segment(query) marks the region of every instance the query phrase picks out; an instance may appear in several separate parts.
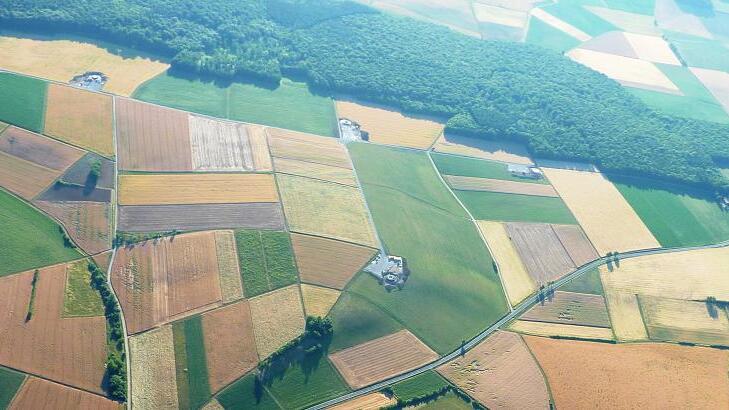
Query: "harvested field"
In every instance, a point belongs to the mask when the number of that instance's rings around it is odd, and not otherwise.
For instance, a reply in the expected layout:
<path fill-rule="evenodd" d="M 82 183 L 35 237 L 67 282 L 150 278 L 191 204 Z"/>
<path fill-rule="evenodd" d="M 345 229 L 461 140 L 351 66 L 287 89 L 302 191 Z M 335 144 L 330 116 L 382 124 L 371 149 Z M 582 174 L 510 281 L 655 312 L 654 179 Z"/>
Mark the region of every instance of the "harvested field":
<path fill-rule="evenodd" d="M 576 48 L 567 53 L 571 59 L 605 75 L 625 86 L 638 88 L 672 94 L 681 95 L 681 91 L 654 63 L 637 59 L 580 48 Z"/>
<path fill-rule="evenodd" d="M 337 301 L 341 293 L 340 291 L 328 288 L 305 284 L 301 284 L 301 289 L 306 316 L 326 317 L 331 309 Z"/>
<path fill-rule="evenodd" d="M 108 92 L 126 96 L 130 95 L 140 84 L 165 71 L 170 65 L 138 55 L 130 58 L 123 57 L 110 53 L 107 48 L 83 42 L 66 40 L 34 39 L 11 37 L 0 37 L 0 49 L 4 55 L 13 55 L 14 59 L 8 59 L 0 63 L 1 68 L 66 83 L 74 76 L 90 71 L 97 71 L 105 73 L 109 79 L 104 88 Z"/>
<path fill-rule="evenodd" d="M 527 272 L 525 267 L 521 260 L 502 223 L 489 221 L 477 221 L 478 226 L 486 240 L 493 257 L 499 266 L 499 271 L 507 294 L 512 305 L 517 304 L 536 291 L 536 286 L 534 282 Z"/>
<path fill-rule="evenodd" d="M 526 409 L 549 408 L 550 398 L 546 382 L 536 361 L 532 356 L 523 340 L 518 334 L 502 331 L 498 331 L 463 356 L 437 368 L 439 372 L 461 389 L 490 409 Z"/>
<path fill-rule="evenodd" d="M 104 366 L 107 354 L 106 321 L 104 317 L 92 317 L 62 318 L 66 280 L 66 266 L 62 264 L 40 269 L 36 287 L 33 312 L 31 320 L 26 320 L 34 273 L 30 271 L 5 277 L 0 279 L 0 311 L 4 312 L 0 319 L 0 364 L 93 392 L 102 393 L 101 386 L 105 371 Z"/>
<path fill-rule="evenodd" d="M 438 358 L 438 355 L 407 330 L 403 330 L 396 333 L 363 343 L 330 355 L 329 357 L 351 388 L 360 388 L 414 369 Z"/>
<path fill-rule="evenodd" d="M 535 284 L 544 284 L 557 279 L 576 268 L 571 258 L 560 241 L 551 225 L 531 223 L 506 223 L 506 230 L 519 255 Z"/>
<path fill-rule="evenodd" d="M 278 174 L 277 179 L 281 193 L 284 210 L 289 227 L 293 231 L 302 233 L 315 234 L 375 247 L 377 243 L 374 232 L 362 194 L 359 189 L 315 180 L 301 177 Z"/>
<path fill-rule="evenodd" d="M 553 230 L 564 247 L 576 267 L 579 267 L 600 257 L 586 236 L 581 227 L 572 225 L 552 225 Z"/>
<path fill-rule="evenodd" d="M 537 196 L 558 197 L 557 193 L 550 185 L 520 182 L 510 181 L 495 179 L 468 177 L 462 176 L 444 175 L 444 178 L 452 188 L 457 190 L 486 191 Z"/>
<path fill-rule="evenodd" d="M 268 144 L 266 133 L 266 128 L 258 125 L 248 125 L 247 133 L 252 152 L 254 166 L 257 171 L 270 171 L 273 169 Z"/>
<path fill-rule="evenodd" d="M 223 302 L 226 303 L 243 298 L 243 288 L 236 249 L 234 233 L 231 231 L 217 231 L 215 234 L 215 240 L 220 279 L 221 290 Z"/>
<path fill-rule="evenodd" d="M 696 68 L 690 68 L 691 71 L 711 93 L 714 97 L 722 106 L 727 113 L 729 113 L 729 73 L 721 71 Z"/>
<path fill-rule="evenodd" d="M 725 376 L 729 370 L 729 352 L 715 349 L 664 344 L 614 344 L 559 340 L 535 337 L 525 337 L 525 341 L 539 362 L 549 382 L 556 408 L 585 408 L 626 409 L 630 408 L 653 409 L 680 408 L 722 408 L 729 400 L 729 379 Z"/>
<path fill-rule="evenodd" d="M 34 377 L 30 377 L 24 384 L 8 409 L 11 410 L 34 409 L 44 409 L 67 410 L 77 409 L 84 410 L 120 410 L 120 404 L 105 397 L 72 388 L 46 380 Z"/>
<path fill-rule="evenodd" d="M 251 171 L 255 169 L 251 146 L 247 134 L 247 126 L 241 123 L 227 122 L 194 115 L 189 115 L 190 144 L 192 152 L 192 164 L 193 170 L 200 171 Z"/>
<path fill-rule="evenodd" d="M 38 200 L 47 201 L 91 202 L 102 203 L 110 203 L 112 198 L 112 191 L 108 189 L 93 188 L 77 185 L 70 185 L 59 182 L 58 181 L 37 197 Z"/>
<path fill-rule="evenodd" d="M 444 125 L 430 120 L 412 118 L 395 111 L 377 107 L 363 105 L 348 101 L 337 101 L 336 104 L 339 118 L 345 118 L 357 122 L 363 131 L 368 132 L 370 142 L 424 149 L 428 149 L 443 132 Z"/>
<path fill-rule="evenodd" d="M 396 400 L 392 397 L 388 397 L 381 393 L 371 393 L 345 402 L 341 404 L 331 407 L 330 410 L 376 410 L 395 404 Z"/>
<path fill-rule="evenodd" d="M 114 162 L 108 159 L 93 153 L 89 152 L 81 159 L 75 163 L 62 175 L 61 180 L 65 183 L 96 188 L 109 189 L 115 189 L 115 177 Z M 92 164 L 98 160 L 101 165 L 100 175 L 94 179 L 90 176 Z"/>
<path fill-rule="evenodd" d="M 215 232 L 205 232 L 180 235 L 147 242 L 133 246 L 119 249 L 111 274 L 113 284 L 126 318 L 129 333 L 137 333 L 157 325 L 185 317 L 220 304 L 222 297 L 219 279 Z"/>
<path fill-rule="evenodd" d="M 621 251 L 661 247 L 658 242 L 613 184 L 600 173 L 548 168 L 543 168 L 544 172 L 576 218 L 599 254 L 603 255 L 611 251 Z"/>
<path fill-rule="evenodd" d="M 268 139 L 272 157 L 286 158 L 351 169 L 352 167 L 345 147 L 336 139 L 307 134 L 275 128 L 267 128 Z"/>
<path fill-rule="evenodd" d="M 589 41 L 592 37 L 588 34 L 568 23 L 556 17 L 544 10 L 539 8 L 536 8 L 531 11 L 532 16 L 568 35 L 582 42 Z"/>
<path fill-rule="evenodd" d="M 27 200 L 31 200 L 51 184 L 60 174 L 59 172 L 49 169 L 4 153 L 0 151 L 0 186 Z"/>
<path fill-rule="evenodd" d="M 178 389 L 176 379 L 175 357 L 172 326 L 164 326 L 129 338 L 130 357 L 131 363 L 130 367 L 132 384 L 131 393 L 131 401 L 135 407 L 147 409 L 178 408 Z"/>
<path fill-rule="evenodd" d="M 255 202 L 278 202 L 278 197 L 273 176 L 269 174 L 165 174 L 151 175 L 120 175 L 119 180 L 119 205 L 154 205 L 197 204 L 246 203 Z"/>
<path fill-rule="evenodd" d="M 508 142 L 483 140 L 479 138 L 475 138 L 443 134 L 438 140 L 434 146 L 436 152 L 455 154 L 498 161 L 528 165 L 532 165 L 533 163 L 525 146 L 521 144 Z"/>
<path fill-rule="evenodd" d="M 312 178 L 356 187 L 357 183 L 353 171 L 350 169 L 309 162 L 295 160 L 282 158 L 275 158 L 273 162 L 276 172 L 280 173 L 289 174 Z"/>
<path fill-rule="evenodd" d="M 294 252 L 300 276 L 302 281 L 339 289 L 343 289 L 349 281 L 376 253 L 374 249 L 344 242 L 313 236 L 297 234 L 292 234 L 291 238 Z"/>
<path fill-rule="evenodd" d="M 144 171 L 192 171 L 192 155 L 191 151 L 188 113 L 124 98 L 115 98 L 115 105 L 118 167 L 123 170 Z"/>
<path fill-rule="evenodd" d="M 687 342 L 708 345 L 718 345 L 729 346 L 729 320 L 723 308 L 714 306 L 709 307 L 706 302 L 699 302 L 676 299 L 660 298 L 645 295 L 637 297 L 650 339 L 660 341 Z"/>
<path fill-rule="evenodd" d="M 651 15 L 640 14 L 619 10 L 597 6 L 585 5 L 584 8 L 606 21 L 626 32 L 650 35 L 660 35 L 661 33 L 655 24 L 655 18 Z"/>
<path fill-rule="evenodd" d="M 580 48 L 604 53 L 613 54 L 636 59 L 639 58 L 637 52 L 628 41 L 625 35 L 626 33 L 618 31 L 611 31 L 594 38 L 582 44 Z"/>
<path fill-rule="evenodd" d="M 553 296 L 547 298 L 518 318 L 523 321 L 545 322 L 552 323 L 561 323 L 573 325 L 599 327 L 610 328 L 610 322 L 607 309 L 603 296 L 560 291 L 556 291 Z"/>
<path fill-rule="evenodd" d="M 633 49 L 634 49 L 638 59 L 651 62 L 677 66 L 682 65 L 672 50 L 668 42 L 659 36 L 638 34 L 626 32 L 624 36 Z"/>
<path fill-rule="evenodd" d="M 119 207 L 119 230 L 129 232 L 152 232 L 178 230 L 196 230 L 233 228 L 266 229 L 280 230 L 284 228 L 284 220 L 282 208 L 280 203 L 244 203 L 240 204 L 214 204 L 123 206 Z"/>
<path fill-rule="evenodd" d="M 248 302 L 244 300 L 228 306 L 206 313 L 202 315 L 202 323 L 207 364 L 211 393 L 215 393 L 225 386 L 231 383 L 256 367 L 258 361 L 251 313 Z"/>
<path fill-rule="evenodd" d="M 252 316 L 256 345 L 260 359 L 264 359 L 288 342 L 298 336 L 304 331 L 305 321 L 299 290 L 297 285 L 288 286 L 248 300 Z"/>
<path fill-rule="evenodd" d="M 107 157 L 114 157 L 113 128 L 112 119 L 113 111 L 111 95 L 92 92 L 68 86 L 50 83 L 48 87 L 47 103 L 44 133 L 74 145 L 89 149 Z"/>
<path fill-rule="evenodd" d="M 635 294 L 613 291 L 606 288 L 605 293 L 606 302 L 609 310 L 613 330 L 617 340 L 624 341 L 632 341 L 647 340 L 648 336 L 647 332 L 640 309 L 637 296 Z"/>
<path fill-rule="evenodd" d="M 567 324 L 538 322 L 518 320 L 509 325 L 508 329 L 517 332 L 529 335 L 552 337 L 552 336 L 606 341 L 614 340 L 613 332 L 608 328 L 572 325 Z"/>
<path fill-rule="evenodd" d="M 83 156 L 85 152 L 81 150 L 40 135 L 15 127 L 9 127 L 0 137 L 0 151 L 43 167 L 58 171 L 64 171 Z"/>

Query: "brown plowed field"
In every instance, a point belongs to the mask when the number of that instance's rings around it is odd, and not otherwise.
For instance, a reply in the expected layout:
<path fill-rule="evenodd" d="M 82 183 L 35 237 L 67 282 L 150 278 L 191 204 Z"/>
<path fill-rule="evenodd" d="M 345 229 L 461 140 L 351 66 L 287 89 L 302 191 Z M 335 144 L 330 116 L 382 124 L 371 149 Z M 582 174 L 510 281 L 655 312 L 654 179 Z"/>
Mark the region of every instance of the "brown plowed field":
<path fill-rule="evenodd" d="M 88 254 L 95 254 L 110 249 L 111 245 L 110 207 L 108 203 L 93 202 L 60 202 L 34 201 L 36 205 L 62 223 L 71 238 Z"/>
<path fill-rule="evenodd" d="M 213 394 L 254 368 L 258 362 L 258 358 L 254 336 L 253 326 L 250 309 L 247 301 L 244 300 L 202 315 L 202 321 L 207 364 L 209 377 L 209 382 Z"/>
<path fill-rule="evenodd" d="M 538 365 L 520 336 L 512 332 L 498 331 L 464 355 L 438 368 L 439 373 L 490 409 L 549 409 L 550 399 L 546 383 Z"/>
<path fill-rule="evenodd" d="M 122 407 L 117 403 L 104 397 L 34 377 L 30 377 L 24 384 L 17 394 L 8 410 L 33 410 L 42 409 L 65 410 L 118 410 Z"/>
<path fill-rule="evenodd" d="M 247 133 L 247 128 L 245 124 L 216 120 L 209 118 L 193 115 L 189 115 L 190 142 L 192 153 L 192 165 L 194 170 L 203 171 L 250 171 L 254 169 L 253 159 Z"/>
<path fill-rule="evenodd" d="M 406 329 L 401 331 L 342 350 L 329 356 L 332 362 L 337 368 L 351 388 L 357 389 L 397 375 L 419 367 L 438 358 L 439 356 Z"/>
<path fill-rule="evenodd" d="M 269 174 L 166 174 L 148 175 L 122 175 L 119 179 L 119 205 L 163 205 L 186 204 L 210 204 L 264 202 L 278 202 L 278 196 L 273 175 Z"/>
<path fill-rule="evenodd" d="M 346 149 L 336 139 L 318 136 L 280 129 L 274 128 L 268 128 L 269 144 L 272 156 L 292 159 L 351 169 L 352 167 Z"/>
<path fill-rule="evenodd" d="M 556 234 L 551 225 L 534 223 L 506 223 L 507 231 L 529 273 L 537 284 L 544 284 L 557 279 L 576 268 Z"/>
<path fill-rule="evenodd" d="M 217 231 L 215 234 L 215 239 L 220 278 L 221 289 L 223 302 L 226 303 L 243 298 L 243 286 L 238 261 L 235 239 L 233 231 Z"/>
<path fill-rule="evenodd" d="M 274 165 L 276 172 L 308 177 L 342 184 L 356 187 L 357 183 L 353 171 L 349 169 L 314 163 L 283 158 L 274 158 Z"/>
<path fill-rule="evenodd" d="M 302 282 L 312 283 L 340 289 L 344 288 L 349 281 L 376 253 L 374 249 L 362 246 L 320 237 L 298 234 L 291 234 L 292 244 Z"/>
<path fill-rule="evenodd" d="M 175 409 L 179 407 L 173 332 L 170 324 L 129 338 L 131 387 L 131 400 L 135 408 L 150 409 Z"/>
<path fill-rule="evenodd" d="M 157 325 L 185 317 L 197 312 L 220 305 L 222 298 L 219 279 L 217 256 L 214 232 L 202 232 L 175 236 L 120 249 L 117 253 L 112 271 L 112 280 L 126 318 L 129 333 L 137 333 Z"/>
<path fill-rule="evenodd" d="M 478 226 L 487 242 L 489 249 L 494 259 L 498 264 L 499 272 L 509 299 L 512 305 L 516 305 L 537 290 L 534 282 L 528 273 L 520 257 L 506 231 L 504 224 L 500 222 L 488 221 L 476 221 Z"/>
<path fill-rule="evenodd" d="M 384 407 L 395 404 L 396 400 L 392 397 L 388 397 L 381 393 L 371 393 L 329 408 L 332 410 L 378 410 Z"/>
<path fill-rule="evenodd" d="M 554 231 L 570 257 L 576 266 L 581 266 L 599 257 L 597 252 L 583 232 L 581 227 L 572 225 L 552 225 Z"/>
<path fill-rule="evenodd" d="M 0 278 L 0 352 L 0 364 L 87 390 L 102 393 L 101 385 L 105 370 L 104 366 L 106 358 L 106 323 L 104 317 L 90 317 L 62 318 L 66 277 L 66 265 L 57 265 L 52 267 L 40 269 L 40 274 L 36 286 L 33 314 L 31 320 L 26 322 L 26 317 L 32 286 L 33 271 Z"/>
<path fill-rule="evenodd" d="M 31 162 L 0 152 L 0 186 L 28 200 L 31 200 L 52 184 L 55 179 L 60 176 L 60 172 L 39 166 Z"/>
<path fill-rule="evenodd" d="M 369 138 L 371 142 L 417 148 L 428 149 L 443 131 L 445 125 L 429 120 L 412 118 L 405 116 L 399 112 L 376 107 L 362 105 L 347 101 L 337 101 L 336 106 L 339 118 L 347 118 L 360 124 L 362 130 L 369 133 Z"/>
<path fill-rule="evenodd" d="M 244 203 L 242 204 L 214 204 L 125 206 L 119 207 L 119 230 L 130 232 L 147 232 L 176 230 L 195 230 L 237 228 L 284 230 L 284 224 L 283 211 L 280 203 Z"/>
<path fill-rule="evenodd" d="M 48 87 L 47 103 L 44 133 L 70 143 L 99 153 L 109 157 L 114 155 L 112 115 L 113 117 L 112 97 L 106 94 L 91 92 L 68 86 L 51 83 Z"/>
<path fill-rule="evenodd" d="M 16 127 L 10 126 L 0 137 L 0 151 L 31 162 L 47 168 L 59 171 L 64 171 L 83 156 L 85 152 L 81 150 L 67 145 L 54 140 Z"/>
<path fill-rule="evenodd" d="M 458 190 L 484 191 L 528 195 L 537 196 L 554 197 L 558 196 L 555 190 L 550 185 L 511 181 L 485 178 L 445 175 L 444 177 L 452 188 Z"/>
<path fill-rule="evenodd" d="M 119 168 L 125 170 L 150 171 L 192 171 L 192 158 L 189 132 L 188 113 L 144 103 L 126 98 L 115 98 L 115 104 L 117 137 L 118 161 Z"/>
<path fill-rule="evenodd" d="M 561 340 L 526 336 L 525 340 L 547 376 L 556 408 L 570 409 L 649 409 L 724 408 L 729 401 L 729 352 L 715 349 L 664 344 L 614 344 Z"/>
<path fill-rule="evenodd" d="M 305 318 L 298 286 L 292 285 L 250 299 L 249 303 L 253 321 L 256 346 L 260 358 L 264 359 L 291 340 L 303 333 L 305 326 Z"/>
<path fill-rule="evenodd" d="M 540 322 L 560 323 L 576 325 L 610 328 L 610 322 L 604 298 L 598 295 L 556 291 L 552 298 L 548 298 L 543 301 L 532 308 L 520 317 L 520 320 L 524 320 Z"/>
<path fill-rule="evenodd" d="M 272 169 L 271 156 L 269 150 L 265 127 L 254 125 L 249 125 L 247 131 L 252 152 L 255 168 L 258 171 L 271 171 Z"/>

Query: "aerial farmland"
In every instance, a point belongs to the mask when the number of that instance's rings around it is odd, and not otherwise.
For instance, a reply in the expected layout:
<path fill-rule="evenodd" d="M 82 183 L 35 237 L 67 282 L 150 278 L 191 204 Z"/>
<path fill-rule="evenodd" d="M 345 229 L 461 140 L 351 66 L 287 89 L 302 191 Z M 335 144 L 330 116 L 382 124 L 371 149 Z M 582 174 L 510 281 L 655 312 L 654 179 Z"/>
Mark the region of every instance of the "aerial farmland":
<path fill-rule="evenodd" d="M 729 408 L 729 24 L 729 5 L 722 1 L 652 0 L 556 0 L 552 2 L 487 0 L 271 0 L 198 2 L 192 11 L 180 0 L 86 4 L 31 0 L 0 5 L 0 243 L 0 409 L 398 409 Z"/>

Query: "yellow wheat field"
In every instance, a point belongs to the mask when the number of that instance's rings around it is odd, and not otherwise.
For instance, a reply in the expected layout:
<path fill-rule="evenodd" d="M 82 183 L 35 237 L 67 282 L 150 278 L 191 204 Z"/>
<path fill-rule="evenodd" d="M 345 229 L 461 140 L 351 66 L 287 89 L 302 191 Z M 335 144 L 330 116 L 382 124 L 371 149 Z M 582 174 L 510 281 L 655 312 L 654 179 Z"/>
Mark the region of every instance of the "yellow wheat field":
<path fill-rule="evenodd" d="M 621 251 L 660 247 L 659 243 L 614 185 L 599 173 L 549 168 L 542 168 L 554 187 L 578 221 L 600 255 L 613 251 Z"/>
<path fill-rule="evenodd" d="M 234 235 L 232 231 L 215 231 L 215 237 L 216 251 L 218 263 L 220 279 L 220 284 L 223 302 L 226 303 L 243 298 L 242 281 L 238 263 L 238 259 Z"/>
<path fill-rule="evenodd" d="M 333 182 L 356 187 L 357 183 L 352 170 L 350 169 L 309 162 L 283 158 L 274 158 L 274 165 L 276 172 L 301 176 Z"/>
<path fill-rule="evenodd" d="M 278 196 L 273 176 L 269 174 L 149 174 L 145 175 L 122 175 L 119 179 L 119 205 L 147 205 L 192 204 L 240 203 L 255 202 L 278 202 Z"/>
<path fill-rule="evenodd" d="M 172 327 L 169 325 L 129 338 L 131 365 L 131 375 L 133 382 L 131 386 L 131 400 L 137 408 L 149 409 L 178 408 L 178 402 L 173 336 Z"/>
<path fill-rule="evenodd" d="M 13 57 L 0 59 L 0 68 L 66 83 L 75 76 L 90 71 L 98 71 L 104 73 L 109 78 L 103 90 L 119 95 L 128 96 L 142 83 L 160 74 L 169 68 L 168 64 L 142 57 L 125 58 L 111 53 L 105 49 L 92 44 L 67 40 L 43 40 L 9 37 L 0 37 L 0 54 Z"/>
<path fill-rule="evenodd" d="M 271 171 L 272 169 L 271 157 L 268 145 L 265 127 L 254 125 L 249 125 L 247 131 L 253 157 L 253 162 L 256 170 L 261 171 Z"/>
<path fill-rule="evenodd" d="M 297 284 L 280 289 L 249 299 L 256 344 L 259 356 L 262 360 L 267 357 L 289 341 L 297 337 L 304 331 L 305 321 L 299 290 Z"/>
<path fill-rule="evenodd" d="M 510 325 L 508 329 L 521 333 L 539 336 L 554 336 L 571 337 L 584 339 L 607 340 L 614 340 L 612 331 L 610 329 L 586 326 L 581 326 L 541 322 L 523 321 L 518 320 Z"/>
<path fill-rule="evenodd" d="M 487 241 L 490 250 L 499 267 L 499 273 L 504 283 L 509 300 L 512 305 L 517 304 L 536 291 L 536 286 L 528 273 L 510 239 L 503 224 L 498 222 L 486 221 L 477 221 L 478 226 Z"/>
<path fill-rule="evenodd" d="M 433 121 L 408 117 L 398 112 L 345 101 L 337 101 L 336 106 L 339 117 L 349 119 L 360 124 L 362 130 L 369 133 L 370 142 L 424 149 L 429 148 L 442 133 L 444 125 Z"/>
<path fill-rule="evenodd" d="M 437 152 L 447 153 L 518 164 L 532 165 L 533 163 L 525 146 L 517 143 L 503 141 L 491 141 L 474 138 L 443 134 L 438 140 L 433 149 Z"/>
<path fill-rule="evenodd" d="M 396 400 L 392 397 L 388 397 L 381 393 L 371 393 L 348 401 L 330 408 L 330 410 L 376 410 L 395 404 Z"/>
<path fill-rule="evenodd" d="M 719 307 L 713 307 L 713 315 L 707 308 L 707 304 L 703 302 L 645 296 L 640 296 L 639 301 L 650 338 L 654 340 L 663 340 L 679 342 L 688 342 L 709 345 L 729 345 L 729 320 L 724 310 Z"/>
<path fill-rule="evenodd" d="M 642 316 L 637 296 L 631 293 L 615 291 L 605 287 L 605 299 L 614 333 L 617 339 L 623 341 L 636 341 L 649 339 Z"/>
<path fill-rule="evenodd" d="M 307 316 L 314 316 L 325 317 L 336 302 L 341 292 L 333 289 L 317 286 L 305 284 L 301 284 L 301 288 L 304 305 Z"/>

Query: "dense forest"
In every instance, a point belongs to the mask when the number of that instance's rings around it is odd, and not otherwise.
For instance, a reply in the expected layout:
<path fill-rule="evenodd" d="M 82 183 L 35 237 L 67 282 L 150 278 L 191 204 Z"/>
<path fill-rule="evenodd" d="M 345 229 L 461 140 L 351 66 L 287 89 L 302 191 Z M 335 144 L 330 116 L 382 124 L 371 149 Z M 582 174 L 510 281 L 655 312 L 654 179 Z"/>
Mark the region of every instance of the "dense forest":
<path fill-rule="evenodd" d="M 244 78 L 275 82 L 283 76 L 303 78 L 322 92 L 344 93 L 401 108 L 407 112 L 434 115 L 444 119 L 450 131 L 493 139 L 510 139 L 527 143 L 536 156 L 591 161 L 612 172 L 646 175 L 729 190 L 729 183 L 721 176 L 715 163 L 729 161 L 729 126 L 664 116 L 649 109 L 615 82 L 560 55 L 531 45 L 477 40 L 434 25 L 380 13 L 357 3 L 334 0 L 115 0 L 110 2 L 99 0 L 0 0 L 0 25 L 25 30 L 73 33 L 121 43 L 169 58 L 176 69 L 229 79 Z"/>

